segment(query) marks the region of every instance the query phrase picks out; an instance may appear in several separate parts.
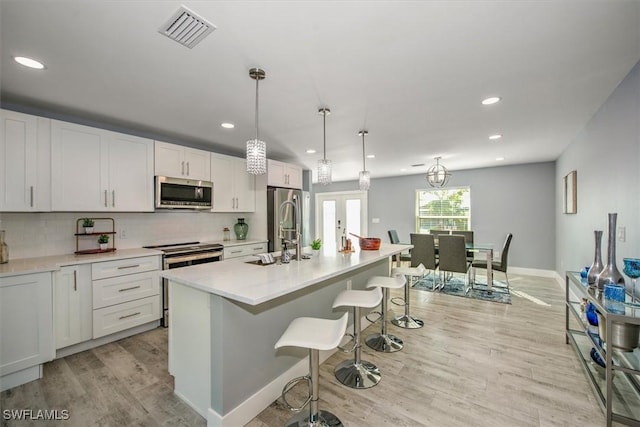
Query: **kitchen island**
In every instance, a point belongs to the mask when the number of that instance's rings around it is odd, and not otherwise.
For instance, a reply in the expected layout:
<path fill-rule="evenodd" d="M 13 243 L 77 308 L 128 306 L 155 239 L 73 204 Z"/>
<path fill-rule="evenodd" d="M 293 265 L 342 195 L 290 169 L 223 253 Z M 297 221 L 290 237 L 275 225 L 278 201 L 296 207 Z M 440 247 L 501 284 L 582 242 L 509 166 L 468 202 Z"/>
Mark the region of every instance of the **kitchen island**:
<path fill-rule="evenodd" d="M 391 256 L 410 249 L 410 245 L 383 244 L 379 251 L 358 251 L 348 254 L 324 253 L 307 260 L 263 266 L 248 263 L 256 258 L 242 258 L 163 271 L 162 275 L 169 280 L 170 304 L 169 347 L 169 371 L 175 378 L 175 393 L 206 418 L 209 426 L 233 426 L 244 425 L 279 397 L 283 385 L 295 376 L 305 375 L 308 371 L 307 350 L 294 348 L 274 349 L 274 345 L 293 318 L 304 316 L 337 319 L 346 309 L 332 309 L 333 301 L 339 292 L 347 288 L 364 289 L 368 278 L 374 275 L 389 275 Z M 321 360 L 325 360 L 332 352 L 321 353 Z"/>

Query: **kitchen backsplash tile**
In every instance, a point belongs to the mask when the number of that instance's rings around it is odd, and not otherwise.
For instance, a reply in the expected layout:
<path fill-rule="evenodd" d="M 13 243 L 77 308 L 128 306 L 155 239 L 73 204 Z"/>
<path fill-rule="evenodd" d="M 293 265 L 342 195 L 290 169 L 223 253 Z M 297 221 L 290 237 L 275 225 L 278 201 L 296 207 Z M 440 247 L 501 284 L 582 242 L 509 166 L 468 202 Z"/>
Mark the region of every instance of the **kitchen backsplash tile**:
<path fill-rule="evenodd" d="M 85 217 L 99 218 L 108 217 L 115 219 L 116 231 L 116 248 L 124 249 L 141 247 L 145 245 L 195 241 L 223 240 L 223 227 L 232 228 L 238 217 L 244 217 L 250 225 L 249 238 L 266 238 L 266 217 L 261 213 L 241 213 L 175 212 L 160 212 L 150 213 L 0 213 L 0 229 L 6 230 L 5 238 L 10 250 L 10 259 L 26 258 L 74 253 L 76 246 L 75 234 L 77 219 Z"/>

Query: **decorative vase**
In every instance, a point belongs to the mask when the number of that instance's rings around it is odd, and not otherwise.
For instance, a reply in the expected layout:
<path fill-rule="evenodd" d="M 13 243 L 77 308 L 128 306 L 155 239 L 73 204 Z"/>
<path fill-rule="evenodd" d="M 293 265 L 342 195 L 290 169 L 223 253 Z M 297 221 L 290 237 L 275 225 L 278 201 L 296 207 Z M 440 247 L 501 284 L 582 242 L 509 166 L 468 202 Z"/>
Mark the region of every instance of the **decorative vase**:
<path fill-rule="evenodd" d="M 107 250 L 108 246 L 108 243 L 99 243 L 100 250 L 104 251 Z"/>
<path fill-rule="evenodd" d="M 603 268 L 602 260 L 601 255 L 601 245 L 603 230 L 594 230 L 595 240 L 595 252 L 593 264 L 589 267 L 589 271 L 587 277 L 587 281 L 589 285 L 595 284 L 598 276 Z"/>
<path fill-rule="evenodd" d="M 89 234 L 93 233 L 94 227 L 84 227 L 85 234 Z"/>
<path fill-rule="evenodd" d="M 602 271 L 597 278 L 597 285 L 598 289 L 603 289 L 606 283 L 619 283 L 624 285 L 624 278 L 617 268 L 616 265 L 616 231 L 617 213 L 608 213 L 608 239 L 607 262 Z"/>
<path fill-rule="evenodd" d="M 234 231 L 236 235 L 237 240 L 245 240 L 247 235 L 249 226 L 244 222 L 244 218 L 238 218 L 238 222 L 234 225 Z"/>

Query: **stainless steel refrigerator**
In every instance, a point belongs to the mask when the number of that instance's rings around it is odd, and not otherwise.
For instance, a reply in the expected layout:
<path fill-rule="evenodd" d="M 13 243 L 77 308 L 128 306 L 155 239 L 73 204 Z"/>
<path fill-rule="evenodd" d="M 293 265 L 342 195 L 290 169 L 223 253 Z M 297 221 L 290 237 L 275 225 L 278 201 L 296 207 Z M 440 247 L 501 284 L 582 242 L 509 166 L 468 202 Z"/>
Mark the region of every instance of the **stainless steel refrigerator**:
<path fill-rule="evenodd" d="M 300 227 L 300 231 L 302 238 L 302 247 L 310 245 L 310 228 L 309 224 L 310 212 L 310 193 L 295 189 L 268 187 L 267 192 L 267 206 L 268 252 L 280 251 L 282 248 L 282 240 L 280 236 L 280 230 L 281 222 L 284 229 L 295 230 L 297 219 L 299 217 Z M 285 231 L 285 238 L 289 240 L 295 239 L 294 232 Z M 290 203 L 284 203 L 288 201 L 296 205 L 296 208 L 300 210 L 299 215 Z"/>

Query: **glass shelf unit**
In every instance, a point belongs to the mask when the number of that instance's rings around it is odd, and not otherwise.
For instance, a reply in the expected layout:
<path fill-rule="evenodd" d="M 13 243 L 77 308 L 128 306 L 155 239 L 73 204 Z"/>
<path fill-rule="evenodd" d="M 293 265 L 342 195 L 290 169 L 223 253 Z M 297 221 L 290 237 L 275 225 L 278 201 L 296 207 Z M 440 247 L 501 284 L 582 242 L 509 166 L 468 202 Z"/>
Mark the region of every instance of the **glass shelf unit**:
<path fill-rule="evenodd" d="M 572 345 L 606 417 L 606 426 L 611 426 L 614 421 L 624 424 L 640 426 L 640 348 L 636 347 L 633 351 L 623 351 L 613 347 L 609 350 L 607 344 L 602 342 L 597 332 L 590 330 L 582 309 L 583 301 L 592 303 L 605 320 L 606 336 L 612 337 L 611 324 L 616 322 L 640 325 L 640 305 L 632 304 L 629 294 L 625 303 L 617 307 L 619 311 L 608 310 L 608 301 L 602 296 L 602 292 L 587 285 L 578 272 L 566 272 L 566 308 L 565 313 L 566 343 Z M 604 368 L 594 362 L 589 354 L 593 347 L 605 363 Z"/>

